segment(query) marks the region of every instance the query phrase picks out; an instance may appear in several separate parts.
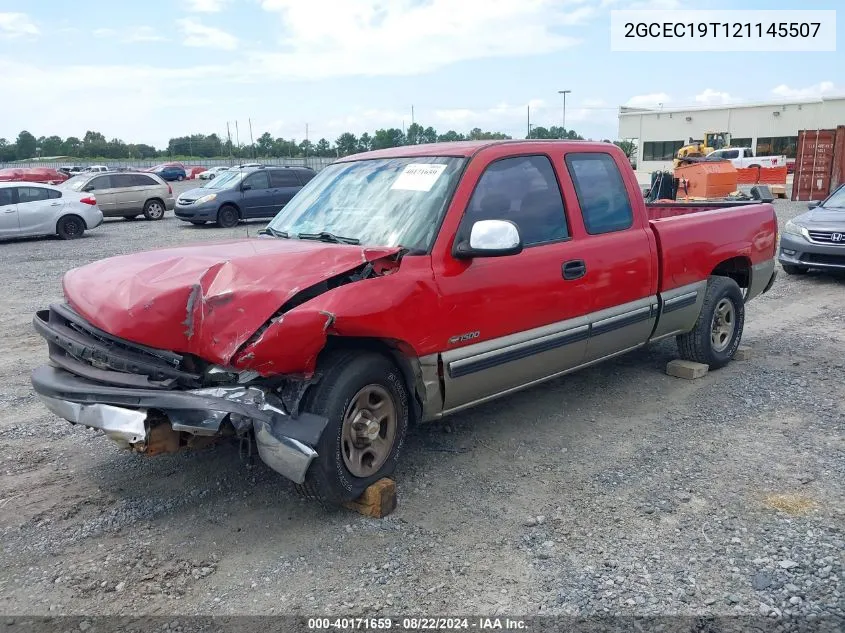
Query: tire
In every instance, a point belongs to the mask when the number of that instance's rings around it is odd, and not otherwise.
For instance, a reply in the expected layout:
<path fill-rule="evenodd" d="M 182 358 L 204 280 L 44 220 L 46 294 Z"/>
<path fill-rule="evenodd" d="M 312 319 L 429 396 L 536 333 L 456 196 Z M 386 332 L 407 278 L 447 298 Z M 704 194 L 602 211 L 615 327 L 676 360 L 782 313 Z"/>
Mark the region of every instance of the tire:
<path fill-rule="evenodd" d="M 808 268 L 806 267 L 790 264 L 782 264 L 782 267 L 785 273 L 789 275 L 802 275 L 808 273 Z"/>
<path fill-rule="evenodd" d="M 382 478 L 389 476 L 395 471 L 409 426 L 410 409 L 408 390 L 401 373 L 391 361 L 379 354 L 357 351 L 343 351 L 331 354 L 321 366 L 325 368 L 323 378 L 306 395 L 304 410 L 327 417 L 329 421 L 316 448 L 318 455 L 310 466 L 303 484 L 296 487 L 300 495 L 318 501 L 325 506 L 336 506 L 359 497 L 371 485 Z M 370 437 L 356 436 L 362 441 L 360 449 L 351 441 L 348 434 L 355 434 L 354 419 L 360 424 L 365 421 L 362 431 L 370 430 Z M 379 422 L 374 419 L 372 410 L 384 412 L 385 418 Z M 371 409 L 359 406 L 363 401 L 371 408 L 375 403 L 382 403 Z"/>
<path fill-rule="evenodd" d="M 56 232 L 61 239 L 68 240 L 81 238 L 84 233 L 86 227 L 84 221 L 78 216 L 69 215 L 61 218 L 57 223 Z"/>
<path fill-rule="evenodd" d="M 177 177 L 177 181 L 181 181 L 180 182 L 184 180 L 184 176 L 180 175 L 178 176 Z"/>
<path fill-rule="evenodd" d="M 155 221 L 163 219 L 166 211 L 164 204 L 160 200 L 153 199 L 146 202 L 143 209 L 143 215 L 148 220 Z"/>
<path fill-rule="evenodd" d="M 226 204 L 219 209 L 216 222 L 220 227 L 227 228 L 231 228 L 236 227 L 240 219 L 237 208 L 230 204 Z"/>
<path fill-rule="evenodd" d="M 731 361 L 741 341 L 744 326 L 745 306 L 742 291 L 734 280 L 726 277 L 714 276 L 709 279 L 703 304 L 695 326 L 691 331 L 675 338 L 682 359 L 696 362 L 708 365 L 712 369 L 721 368 Z"/>

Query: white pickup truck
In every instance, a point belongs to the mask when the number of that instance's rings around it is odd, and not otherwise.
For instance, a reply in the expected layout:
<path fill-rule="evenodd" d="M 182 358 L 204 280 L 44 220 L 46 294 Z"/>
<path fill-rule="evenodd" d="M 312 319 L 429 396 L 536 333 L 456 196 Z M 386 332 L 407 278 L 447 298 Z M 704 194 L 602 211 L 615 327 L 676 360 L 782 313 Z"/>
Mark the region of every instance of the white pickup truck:
<path fill-rule="evenodd" d="M 782 167 L 787 165 L 787 158 L 785 155 L 775 156 L 755 156 L 752 148 L 728 148 L 715 150 L 706 156 L 706 160 L 730 160 L 737 169 L 759 167 L 763 168 Z"/>

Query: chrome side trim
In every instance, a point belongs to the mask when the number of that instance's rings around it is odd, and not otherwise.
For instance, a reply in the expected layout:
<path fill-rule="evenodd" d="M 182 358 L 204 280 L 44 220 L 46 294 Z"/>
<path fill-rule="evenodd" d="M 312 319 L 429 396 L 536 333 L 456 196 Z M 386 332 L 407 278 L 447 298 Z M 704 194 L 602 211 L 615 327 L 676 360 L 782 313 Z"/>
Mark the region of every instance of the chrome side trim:
<path fill-rule="evenodd" d="M 619 351 L 643 344 L 647 341 L 653 329 L 656 312 L 654 307 L 659 298 L 655 296 L 650 296 L 642 299 L 612 307 L 592 314 L 590 336 L 584 361 L 589 362 L 601 358 L 605 358 Z"/>
<path fill-rule="evenodd" d="M 448 370 L 450 378 L 457 378 L 503 364 L 522 359 L 532 355 L 555 349 L 576 342 L 588 339 L 590 327 L 587 323 L 561 332 L 497 350 L 492 351 L 449 363 Z"/>
<path fill-rule="evenodd" d="M 668 290 L 660 295 L 660 309 L 654 330 L 651 334 L 649 341 L 654 342 L 689 331 L 694 327 L 703 304 L 707 284 L 706 280 Z"/>
<path fill-rule="evenodd" d="M 614 357 L 622 355 L 639 348 L 643 347 L 645 343 L 642 343 L 616 352 L 578 365 L 503 391 L 491 394 L 463 404 L 445 410 L 437 417 L 439 418 L 503 397 L 569 374 L 599 363 Z"/>
<path fill-rule="evenodd" d="M 762 294 L 769 284 L 775 271 L 775 258 L 752 266 L 751 279 L 746 298 L 746 303 Z"/>

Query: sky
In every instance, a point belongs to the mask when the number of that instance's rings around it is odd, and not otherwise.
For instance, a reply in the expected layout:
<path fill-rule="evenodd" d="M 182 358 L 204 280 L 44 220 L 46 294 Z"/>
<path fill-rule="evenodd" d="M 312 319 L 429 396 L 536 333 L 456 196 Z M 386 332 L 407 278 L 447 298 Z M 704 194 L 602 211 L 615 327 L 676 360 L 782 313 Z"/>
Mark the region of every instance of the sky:
<path fill-rule="evenodd" d="M 165 147 L 169 138 L 190 133 L 225 134 L 228 121 L 234 138 L 236 120 L 240 143 L 248 142 L 250 118 L 254 137 L 264 133 L 298 140 L 326 138 L 331 141 L 347 130 L 357 134 L 379 128 L 408 126 L 412 120 L 435 129 L 465 132 L 475 127 L 525 137 L 528 106 L 533 125 L 560 125 L 564 114 L 559 90 L 567 90 L 566 125 L 590 139 L 616 138 L 618 105 L 678 107 L 788 99 L 845 94 L 845 56 L 841 51 L 808 53 L 623 53 L 610 51 L 610 10 L 631 8 L 664 9 L 703 8 L 686 0 L 143 0 L 118 2 L 101 0 L 0 0 L 0 136 L 12 141 L 23 128 L 36 135 L 82 136 L 89 129 L 130 142 Z M 707 9 L 836 9 L 841 1 L 708 0 Z M 839 6 L 837 33 L 844 34 L 845 7 Z"/>

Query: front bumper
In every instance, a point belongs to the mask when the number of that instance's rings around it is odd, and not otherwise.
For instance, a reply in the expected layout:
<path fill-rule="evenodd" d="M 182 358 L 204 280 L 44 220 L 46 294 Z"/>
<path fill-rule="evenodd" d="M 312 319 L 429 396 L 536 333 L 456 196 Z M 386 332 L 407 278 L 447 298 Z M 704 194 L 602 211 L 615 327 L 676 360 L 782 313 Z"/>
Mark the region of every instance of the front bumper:
<path fill-rule="evenodd" d="M 176 204 L 174 213 L 177 218 L 185 220 L 216 220 L 216 215 L 218 206 L 214 204 L 186 205 L 182 205 Z"/>
<path fill-rule="evenodd" d="M 837 269 L 841 270 L 845 269 L 845 243 L 840 246 L 834 245 L 817 244 L 785 232 L 781 237 L 778 254 L 778 261 L 782 264 L 793 265 L 811 268 Z"/>
<path fill-rule="evenodd" d="M 96 329 L 65 305 L 52 305 L 49 311 L 39 311 L 33 320 L 34 328 L 48 343 L 50 362 L 32 371 L 31 381 L 36 393 L 50 411 L 72 423 L 100 430 L 121 446 L 146 453 L 152 438 L 162 437 L 162 424 L 170 427 L 163 430 L 179 438 L 183 436 L 254 435 L 259 455 L 266 464 L 295 483 L 304 483 L 306 471 L 317 454 L 315 449 L 327 423 L 327 418 L 306 413 L 291 416 L 285 409 L 281 399 L 265 388 L 252 385 L 228 384 L 209 387 L 197 382 L 197 376 L 174 366 L 181 358 L 176 354 L 134 345 Z"/>
<path fill-rule="evenodd" d="M 51 365 L 43 365 L 32 372 L 31 380 L 36 393 L 50 411 L 69 422 L 99 430 L 123 447 L 142 449 L 148 444 L 155 417 L 151 412 L 163 412 L 174 431 L 200 436 L 212 436 L 221 434 L 223 422 L 228 420 L 238 435 L 253 431 L 260 458 L 270 467 L 295 483 L 303 483 L 309 466 L 318 453 L 314 449 L 326 424 L 325 418 L 303 413 L 294 419 L 273 403 L 263 390 L 253 387 L 216 387 L 186 391 L 149 390 L 107 386 L 77 376 Z"/>

